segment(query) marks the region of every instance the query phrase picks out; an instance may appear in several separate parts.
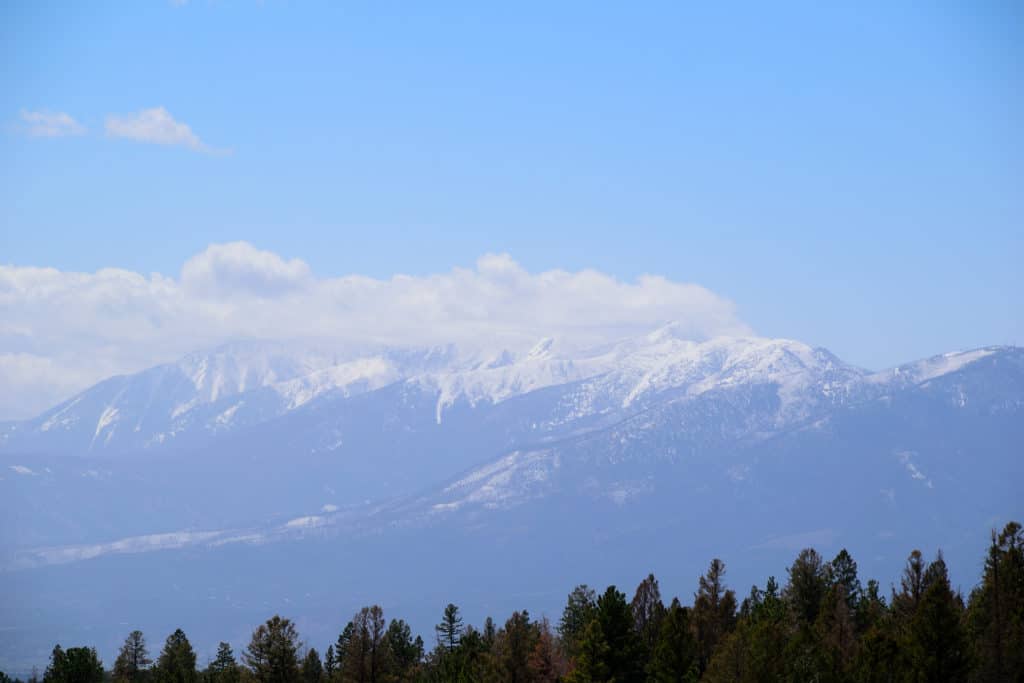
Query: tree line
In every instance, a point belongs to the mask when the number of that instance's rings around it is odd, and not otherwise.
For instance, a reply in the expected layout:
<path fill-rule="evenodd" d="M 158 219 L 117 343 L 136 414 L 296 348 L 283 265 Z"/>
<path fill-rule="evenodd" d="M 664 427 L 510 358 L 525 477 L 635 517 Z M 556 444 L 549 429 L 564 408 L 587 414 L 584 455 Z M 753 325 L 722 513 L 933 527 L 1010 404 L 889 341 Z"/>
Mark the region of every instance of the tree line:
<path fill-rule="evenodd" d="M 216 657 L 200 670 L 190 641 L 180 629 L 169 635 L 154 661 L 140 630 L 129 633 L 110 671 L 105 670 L 93 648 L 55 646 L 41 683 L 327 683 L 468 682 L 607 683 L 709 681 L 819 681 L 823 682 L 1024 681 L 1024 535 L 1020 524 L 1011 521 L 1000 534 L 993 531 L 980 582 L 966 598 L 952 588 L 941 552 L 930 562 L 916 549 L 908 558 L 899 581 L 885 596 L 876 580 L 861 584 L 854 559 L 844 548 L 829 562 L 813 549 L 802 550 L 787 571 L 785 586 L 769 576 L 763 588 L 755 585 L 742 599 L 725 583 L 726 564 L 715 558 L 700 579 L 691 606 L 674 597 L 666 607 L 653 574 L 641 581 L 631 600 L 613 585 L 600 594 L 583 584 L 572 590 L 557 625 L 517 610 L 500 626 L 488 617 L 480 627 L 464 624 L 458 607 L 450 603 L 443 611 L 429 649 L 401 618 L 387 621 L 379 605 L 364 607 L 344 626 L 336 640 L 321 651 L 302 642 L 293 621 L 276 615 L 254 630 L 248 646 L 237 657 L 228 643 L 220 643 Z M 1 672 L 0 683 L 13 683 Z"/>

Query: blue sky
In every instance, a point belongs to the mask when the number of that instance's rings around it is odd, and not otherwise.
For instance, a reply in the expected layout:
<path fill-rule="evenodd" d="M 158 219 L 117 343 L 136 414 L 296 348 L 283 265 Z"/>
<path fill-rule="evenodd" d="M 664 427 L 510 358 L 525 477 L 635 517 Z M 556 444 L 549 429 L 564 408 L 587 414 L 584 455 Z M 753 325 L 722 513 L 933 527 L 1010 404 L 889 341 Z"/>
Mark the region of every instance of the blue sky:
<path fill-rule="evenodd" d="M 1012 3 L 643 3 L 513 3 L 501 8 L 472 3 L 154 2 L 4 4 L 0 14 L 0 264 L 89 272 L 108 266 L 178 277 L 184 262 L 211 244 L 243 240 L 287 258 L 302 258 L 317 276 L 445 273 L 489 253 L 509 253 L 527 272 L 592 268 L 628 282 L 648 272 L 700 285 L 736 303 L 739 318 L 760 334 L 790 337 L 826 346 L 851 362 L 875 368 L 951 349 L 998 343 L 1024 344 L 1024 130 L 1024 9 Z M 104 133 L 109 116 L 130 118 L 157 106 L 192 131 L 197 144 L 150 144 Z M 32 112 L 67 113 L 82 134 L 47 137 L 29 135 Z"/>

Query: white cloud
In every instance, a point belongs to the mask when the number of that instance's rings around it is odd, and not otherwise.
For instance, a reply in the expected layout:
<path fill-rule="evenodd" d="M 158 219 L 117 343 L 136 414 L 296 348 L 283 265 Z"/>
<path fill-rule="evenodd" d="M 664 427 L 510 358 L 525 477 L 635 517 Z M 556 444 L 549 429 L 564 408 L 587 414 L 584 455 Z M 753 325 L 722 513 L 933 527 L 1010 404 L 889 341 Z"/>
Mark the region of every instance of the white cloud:
<path fill-rule="evenodd" d="M 196 151 L 207 152 L 217 151 L 203 143 L 187 124 L 175 120 L 171 114 L 164 107 L 160 106 L 125 115 L 108 115 L 105 124 L 106 134 L 110 137 L 131 139 L 138 142 L 187 147 Z"/>
<path fill-rule="evenodd" d="M 300 259 L 284 260 L 273 252 L 259 250 L 245 242 L 212 245 L 203 252 L 188 259 L 182 268 L 181 284 L 193 292 L 206 295 L 217 294 L 246 293 L 271 296 L 309 284 L 312 276 L 309 266 Z"/>
<path fill-rule="evenodd" d="M 681 331 L 695 339 L 750 333 L 729 301 L 700 286 L 647 275 L 629 283 L 596 270 L 529 272 L 507 255 L 485 255 L 474 266 L 428 276 L 396 275 L 386 280 L 361 276 L 317 277 L 302 259 L 288 260 L 243 242 L 213 245 L 186 261 L 178 278 L 109 268 L 92 273 L 65 272 L 50 268 L 0 266 L 0 387 L 0 419 L 30 416 L 94 382 L 116 373 L 131 372 L 233 339 L 297 340 L 340 345 L 382 344 L 412 346 L 453 343 L 472 348 L 528 349 L 542 337 L 553 336 L 566 346 L 585 346 L 646 332 L 668 321 L 677 321 Z"/>
<path fill-rule="evenodd" d="M 35 111 L 21 110 L 20 116 L 27 134 L 34 137 L 58 137 L 82 135 L 86 132 L 86 128 L 67 113 L 61 112 Z"/>

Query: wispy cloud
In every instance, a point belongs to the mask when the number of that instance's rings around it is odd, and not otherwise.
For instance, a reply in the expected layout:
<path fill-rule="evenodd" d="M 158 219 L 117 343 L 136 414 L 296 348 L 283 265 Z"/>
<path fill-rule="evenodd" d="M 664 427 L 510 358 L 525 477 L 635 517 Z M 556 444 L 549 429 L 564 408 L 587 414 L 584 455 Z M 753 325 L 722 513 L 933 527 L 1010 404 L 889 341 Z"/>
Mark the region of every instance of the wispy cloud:
<path fill-rule="evenodd" d="M 125 115 L 108 115 L 105 124 L 105 131 L 108 137 L 129 139 L 138 142 L 174 146 L 183 146 L 196 151 L 211 153 L 216 153 L 226 151 L 210 147 L 195 134 L 187 124 L 175 120 L 169 111 L 160 106 Z"/>
<path fill-rule="evenodd" d="M 529 272 L 508 255 L 484 255 L 472 266 L 424 276 L 398 275 L 383 280 L 357 275 L 318 277 L 302 259 L 287 259 L 244 242 L 211 245 L 185 262 L 176 278 L 111 268 L 92 273 L 65 272 L 50 268 L 0 266 L 0 350 L 0 419 L 28 416 L 109 375 L 133 371 L 232 339 L 307 340 L 337 344 L 378 344 L 418 346 L 452 343 L 467 347 L 527 350 L 546 335 L 572 346 L 590 346 L 649 330 L 668 321 L 676 321 L 681 331 L 694 339 L 750 333 L 730 301 L 700 286 L 648 274 L 630 282 L 596 270 Z"/>
<path fill-rule="evenodd" d="M 22 109 L 20 113 L 21 120 L 24 125 L 24 129 L 27 134 L 34 137 L 59 137 L 83 135 L 87 129 L 66 112 L 32 111 Z"/>

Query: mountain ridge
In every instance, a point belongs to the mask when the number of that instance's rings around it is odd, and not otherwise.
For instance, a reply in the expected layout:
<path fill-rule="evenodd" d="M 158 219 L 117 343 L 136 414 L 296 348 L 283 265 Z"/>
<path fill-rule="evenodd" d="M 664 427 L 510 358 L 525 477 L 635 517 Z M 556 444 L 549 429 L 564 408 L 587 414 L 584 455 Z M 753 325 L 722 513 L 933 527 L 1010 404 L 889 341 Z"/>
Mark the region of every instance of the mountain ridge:
<path fill-rule="evenodd" d="M 685 391 L 693 395 L 727 383 L 777 382 L 784 399 L 807 400 L 809 388 L 826 395 L 864 389 L 862 385 L 920 381 L 955 370 L 958 362 L 972 362 L 1008 347 L 992 347 L 942 354 L 873 374 L 845 363 L 826 350 L 783 339 L 721 337 L 699 342 L 679 338 L 671 323 L 648 334 L 573 353 L 559 352 L 556 339 L 546 338 L 527 351 L 463 352 L 452 346 L 399 350 L 386 348 L 338 351 L 298 349 L 278 343 L 249 342 L 228 344 L 133 374 L 110 377 L 31 419 L 0 425 L 0 452 L 122 453 L 152 451 L 167 447 L 196 447 L 223 433 L 250 427 L 300 409 L 322 397 L 351 396 L 405 382 L 438 394 L 434 419 L 440 423 L 446 410 L 459 401 L 496 403 L 549 387 L 582 383 L 581 391 L 573 396 L 579 418 L 595 411 L 623 408 L 662 392 Z M 815 372 L 820 375 L 817 387 L 799 383 Z"/>

